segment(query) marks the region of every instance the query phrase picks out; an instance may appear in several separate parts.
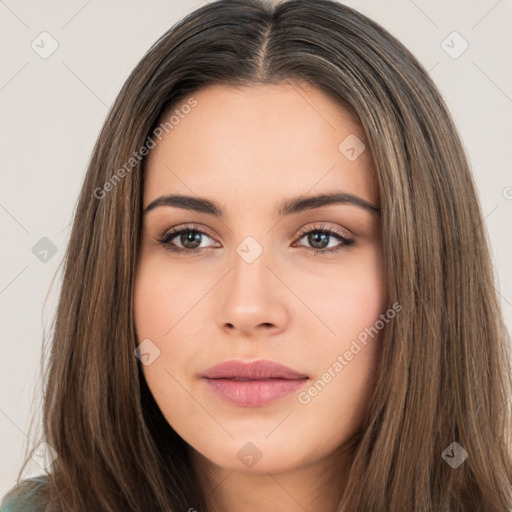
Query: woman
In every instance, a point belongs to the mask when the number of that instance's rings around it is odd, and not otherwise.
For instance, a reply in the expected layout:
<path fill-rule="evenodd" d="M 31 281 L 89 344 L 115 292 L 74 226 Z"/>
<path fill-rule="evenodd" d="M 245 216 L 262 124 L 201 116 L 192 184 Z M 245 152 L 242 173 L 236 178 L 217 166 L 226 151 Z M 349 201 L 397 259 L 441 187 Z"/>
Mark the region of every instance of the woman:
<path fill-rule="evenodd" d="M 510 400 L 512 385 L 506 333 L 498 305 L 484 229 L 466 156 L 445 105 L 425 70 L 395 38 L 363 15 L 333 1 L 291 0 L 273 5 L 255 0 L 218 1 L 196 10 L 158 40 L 127 79 L 99 135 L 81 192 L 66 259 L 66 268 L 52 343 L 44 408 L 44 438 L 55 455 L 48 474 L 22 483 L 6 500 L 3 510 L 36 510 L 229 511 L 300 510 L 331 511 L 502 511 L 512 509 L 512 470 Z"/>

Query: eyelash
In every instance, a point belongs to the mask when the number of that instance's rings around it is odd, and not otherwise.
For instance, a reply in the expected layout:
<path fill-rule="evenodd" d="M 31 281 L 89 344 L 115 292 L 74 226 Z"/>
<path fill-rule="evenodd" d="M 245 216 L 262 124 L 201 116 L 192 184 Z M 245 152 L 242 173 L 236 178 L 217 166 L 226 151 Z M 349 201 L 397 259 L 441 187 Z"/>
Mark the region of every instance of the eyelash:
<path fill-rule="evenodd" d="M 182 234 L 192 232 L 201 234 L 211 238 L 207 233 L 200 229 L 197 225 L 192 224 L 177 228 L 173 228 L 157 239 L 157 242 L 162 245 L 165 249 L 175 253 L 186 253 L 193 254 L 201 252 L 204 248 L 196 248 L 192 249 L 182 248 L 169 243 L 172 239 Z M 328 235 L 338 239 L 342 243 L 334 248 L 328 249 L 317 249 L 302 247 L 311 251 L 315 254 L 330 254 L 335 253 L 353 244 L 354 240 L 346 237 L 342 233 L 332 229 L 326 228 L 322 223 L 309 229 L 300 232 L 295 241 L 299 241 L 305 236 L 311 233 L 320 233 Z"/>

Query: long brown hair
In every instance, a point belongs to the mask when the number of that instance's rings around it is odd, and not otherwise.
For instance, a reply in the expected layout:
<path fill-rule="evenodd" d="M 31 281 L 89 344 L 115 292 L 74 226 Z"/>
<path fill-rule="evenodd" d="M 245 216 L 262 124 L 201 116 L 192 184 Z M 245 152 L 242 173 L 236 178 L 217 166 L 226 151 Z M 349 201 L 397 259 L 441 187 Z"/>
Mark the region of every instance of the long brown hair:
<path fill-rule="evenodd" d="M 79 199 L 65 261 L 64 275 L 47 368 L 43 419 L 44 439 L 58 452 L 49 476 L 48 495 L 53 510 L 74 511 L 208 511 L 208 501 L 189 458 L 189 447 L 164 419 L 147 387 L 134 351 L 137 344 L 132 308 L 133 288 L 139 247 L 145 158 L 134 157 L 157 127 L 164 112 L 208 84 L 244 85 L 267 82 L 309 82 L 340 103 L 359 120 L 368 140 L 377 171 L 381 203 L 382 239 L 390 302 L 402 304 L 402 312 L 385 328 L 377 382 L 338 512 L 502 511 L 512 509 L 511 397 L 512 383 L 509 347 L 497 297 L 484 226 L 465 152 L 446 106 L 426 71 L 405 47 L 379 25 L 354 10 L 330 0 L 291 0 L 273 4 L 256 0 L 221 0 L 197 9 L 163 35 L 146 54 L 128 78 L 111 109 L 95 145 Z M 455 469 L 441 455 L 456 441 L 469 456 Z"/>

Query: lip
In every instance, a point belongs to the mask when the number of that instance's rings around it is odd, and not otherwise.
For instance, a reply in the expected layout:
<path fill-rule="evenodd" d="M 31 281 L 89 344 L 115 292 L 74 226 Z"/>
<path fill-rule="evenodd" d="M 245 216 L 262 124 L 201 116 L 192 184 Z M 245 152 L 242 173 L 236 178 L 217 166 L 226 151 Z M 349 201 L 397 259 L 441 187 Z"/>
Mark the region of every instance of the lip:
<path fill-rule="evenodd" d="M 258 407 L 274 402 L 292 393 L 302 386 L 310 378 L 306 375 L 279 363 L 268 360 L 261 360 L 246 362 L 239 360 L 230 360 L 219 364 L 211 368 L 201 375 L 211 391 L 228 403 L 239 406 L 248 407 Z"/>

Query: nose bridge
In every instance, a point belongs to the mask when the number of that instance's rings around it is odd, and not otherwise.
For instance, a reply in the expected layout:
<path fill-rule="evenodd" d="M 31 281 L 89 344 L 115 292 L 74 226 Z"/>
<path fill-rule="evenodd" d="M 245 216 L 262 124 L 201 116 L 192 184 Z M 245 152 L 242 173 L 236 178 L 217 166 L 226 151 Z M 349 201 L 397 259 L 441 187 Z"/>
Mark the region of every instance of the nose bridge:
<path fill-rule="evenodd" d="M 242 297 L 248 292 L 254 297 L 260 294 L 262 288 L 268 285 L 267 281 L 271 274 L 267 266 L 269 262 L 269 253 L 268 244 L 263 245 L 262 235 L 259 236 L 261 242 L 256 239 L 256 237 L 249 235 L 244 238 L 236 247 L 233 257 L 233 268 L 232 283 L 234 293 L 240 293 Z"/>
<path fill-rule="evenodd" d="M 246 236 L 235 248 L 232 260 L 232 270 L 222 290 L 222 303 L 219 313 L 219 320 L 222 327 L 228 324 L 240 331 L 247 333 L 261 324 L 269 325 L 282 328 L 286 317 L 285 312 L 286 308 L 280 299 L 280 284 L 268 267 L 272 267 L 272 256 L 269 248 L 253 236 Z"/>

